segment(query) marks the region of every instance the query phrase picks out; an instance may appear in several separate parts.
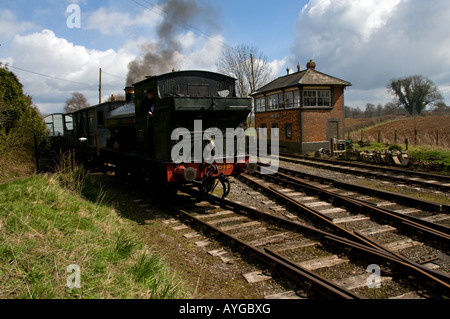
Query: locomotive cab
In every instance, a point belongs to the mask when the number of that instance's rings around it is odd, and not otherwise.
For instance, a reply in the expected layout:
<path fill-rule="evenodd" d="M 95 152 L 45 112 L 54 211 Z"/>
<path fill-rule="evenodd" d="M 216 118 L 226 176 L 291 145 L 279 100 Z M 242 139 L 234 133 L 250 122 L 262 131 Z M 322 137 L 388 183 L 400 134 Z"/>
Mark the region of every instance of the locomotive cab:
<path fill-rule="evenodd" d="M 185 128 L 194 133 L 194 120 L 202 120 L 202 128 L 218 128 L 223 131 L 227 128 L 235 128 L 245 121 L 251 109 L 251 99 L 245 98 L 237 98 L 235 91 L 235 79 L 227 76 L 210 72 L 198 71 L 180 71 L 149 78 L 134 85 L 136 92 L 136 122 L 138 153 L 144 156 L 148 156 L 163 161 L 172 161 L 171 152 L 173 144 L 171 138 L 173 130 L 180 128 Z M 148 92 L 154 92 L 153 101 L 149 102 Z M 151 115 L 148 114 L 149 105 L 154 107 Z"/>

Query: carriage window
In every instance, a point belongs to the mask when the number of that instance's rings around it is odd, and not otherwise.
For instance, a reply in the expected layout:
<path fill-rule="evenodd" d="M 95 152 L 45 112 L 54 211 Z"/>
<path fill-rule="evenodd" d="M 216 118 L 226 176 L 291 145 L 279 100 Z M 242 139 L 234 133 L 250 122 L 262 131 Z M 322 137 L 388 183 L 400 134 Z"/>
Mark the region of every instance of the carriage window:
<path fill-rule="evenodd" d="M 222 82 L 218 82 L 217 87 L 217 92 L 219 96 L 224 98 L 229 97 L 231 92 L 232 92 L 232 88 L 229 82 L 225 81 L 220 81 Z"/>
<path fill-rule="evenodd" d="M 174 79 L 168 79 L 170 80 L 163 81 L 162 84 L 162 92 L 161 92 L 163 97 L 174 96 L 176 96 L 180 94 L 180 88 L 176 80 Z"/>
<path fill-rule="evenodd" d="M 188 95 L 196 97 L 206 97 L 210 96 L 209 91 L 209 85 L 205 84 L 188 84 Z"/>
<path fill-rule="evenodd" d="M 104 126 L 104 115 L 103 111 L 97 111 L 97 124 L 100 126 Z"/>

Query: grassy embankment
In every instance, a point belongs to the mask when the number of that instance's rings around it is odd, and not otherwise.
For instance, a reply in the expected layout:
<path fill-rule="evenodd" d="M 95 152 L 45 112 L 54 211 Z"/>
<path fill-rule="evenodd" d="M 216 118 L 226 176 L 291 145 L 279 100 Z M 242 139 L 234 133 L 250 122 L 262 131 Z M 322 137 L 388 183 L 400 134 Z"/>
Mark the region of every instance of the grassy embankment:
<path fill-rule="evenodd" d="M 102 203 L 102 196 L 89 201 L 80 194 L 84 186 L 84 174 L 60 173 L 55 175 L 36 175 L 29 178 L 0 185 L 0 298 L 14 298 L 56 299 L 75 298 L 91 299 L 106 298 L 183 298 L 189 294 L 179 279 L 165 267 L 163 258 L 137 239 L 128 220 L 121 218 L 116 210 Z M 77 274 L 80 274 L 80 288 L 75 287 Z M 79 267 L 79 273 L 71 268 L 71 264 Z"/>

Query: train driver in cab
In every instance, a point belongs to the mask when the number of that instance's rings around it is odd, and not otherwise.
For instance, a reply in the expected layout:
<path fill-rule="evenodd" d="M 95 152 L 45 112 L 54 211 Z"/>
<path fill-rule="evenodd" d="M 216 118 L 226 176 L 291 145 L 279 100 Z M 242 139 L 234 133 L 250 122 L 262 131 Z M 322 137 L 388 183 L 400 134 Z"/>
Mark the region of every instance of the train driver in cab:
<path fill-rule="evenodd" d="M 154 90 L 152 89 L 148 89 L 147 92 L 147 97 L 143 99 L 142 104 L 142 110 L 143 114 L 150 116 L 154 116 L 153 115 L 155 108 L 155 99 Z"/>

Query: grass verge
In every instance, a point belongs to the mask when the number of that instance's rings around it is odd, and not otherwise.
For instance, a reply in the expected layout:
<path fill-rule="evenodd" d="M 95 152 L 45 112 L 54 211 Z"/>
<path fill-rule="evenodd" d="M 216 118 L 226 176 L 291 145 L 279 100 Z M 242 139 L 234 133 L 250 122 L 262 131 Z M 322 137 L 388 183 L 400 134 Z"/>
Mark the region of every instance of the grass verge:
<path fill-rule="evenodd" d="M 442 165 L 441 169 L 442 173 L 446 174 L 450 173 L 450 149 L 432 146 L 413 146 L 409 145 L 407 152 L 411 157 L 417 161 L 420 161 Z M 392 148 L 405 151 L 406 149 L 406 145 L 392 145 L 388 147 L 381 143 L 377 143 L 365 142 L 371 146 L 360 147 L 357 143 L 353 143 L 353 147 L 363 151 L 365 150 L 370 151 L 381 151 L 386 150 Z"/>
<path fill-rule="evenodd" d="M 164 264 L 164 259 L 137 238 L 128 220 L 121 218 L 115 209 L 102 204 L 102 198 L 87 200 L 81 196 L 79 190 L 70 190 L 60 185 L 68 183 L 68 176 L 54 175 L 36 175 L 29 178 L 0 185 L 0 298 L 64 299 L 69 298 L 98 299 L 113 299 L 140 298 L 169 299 L 184 298 L 189 294 L 180 281 Z"/>

